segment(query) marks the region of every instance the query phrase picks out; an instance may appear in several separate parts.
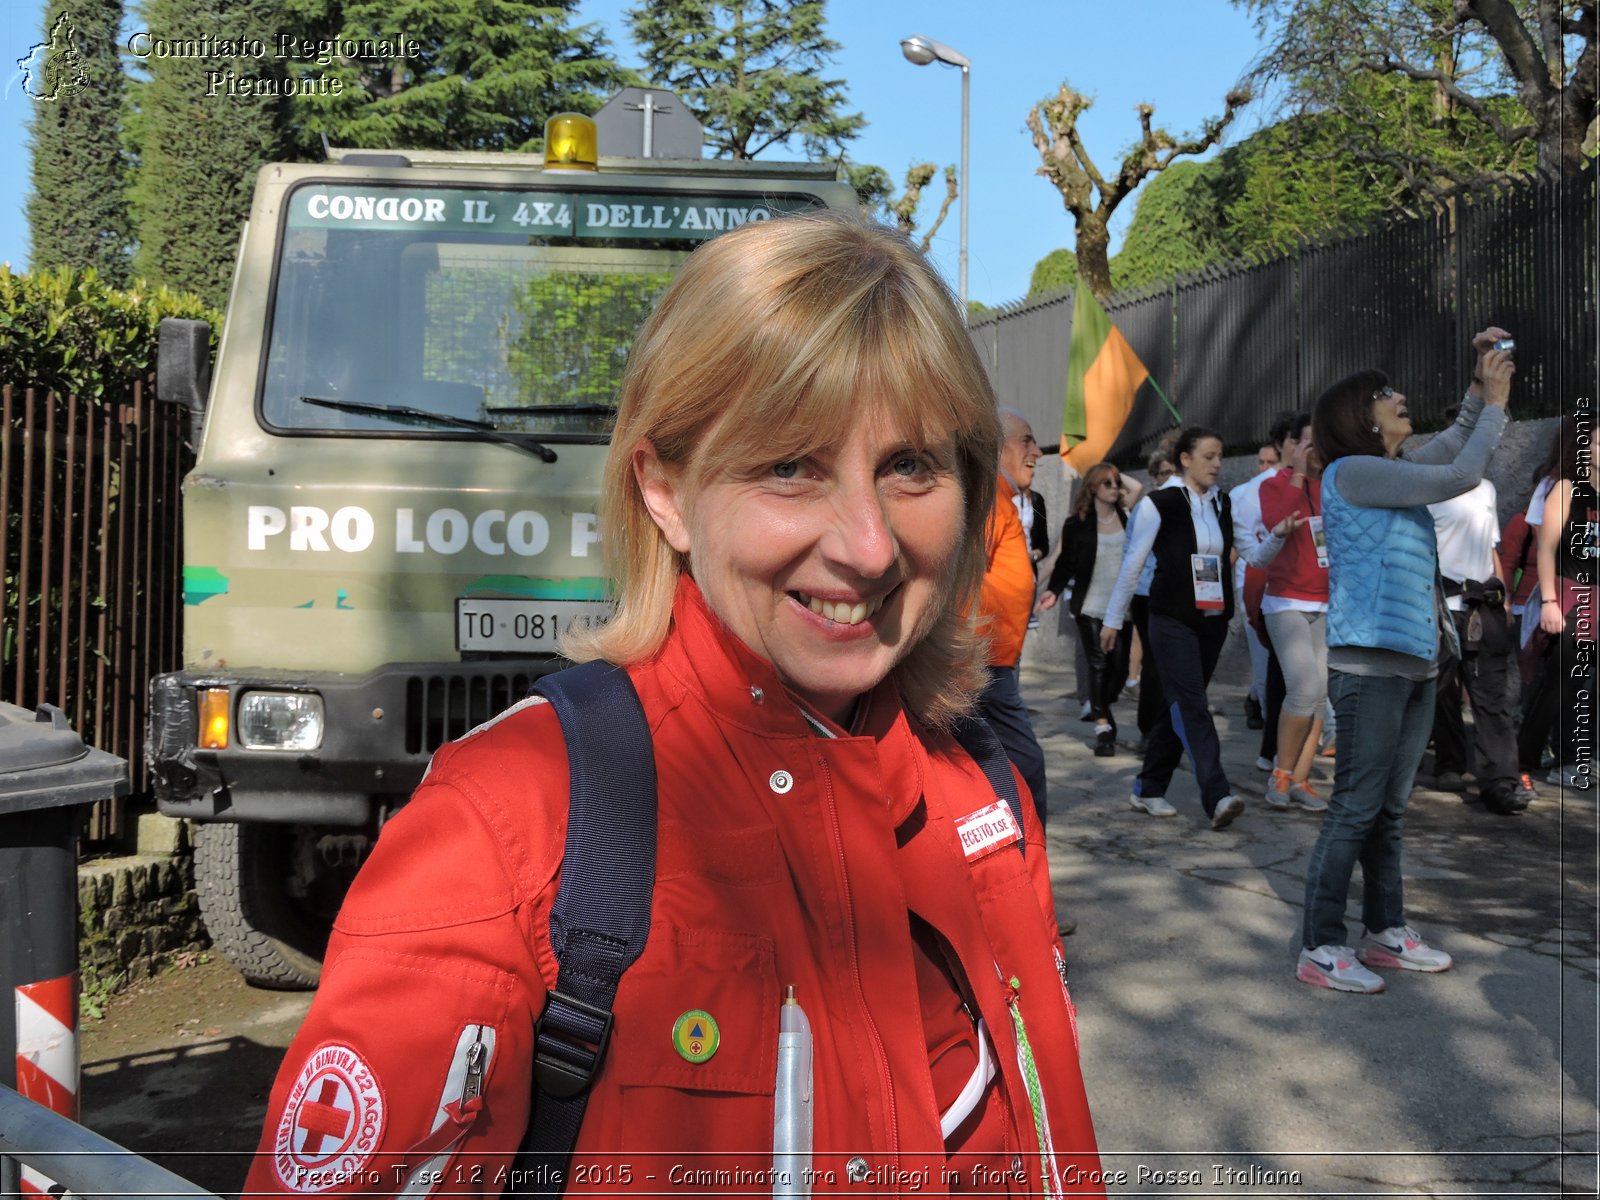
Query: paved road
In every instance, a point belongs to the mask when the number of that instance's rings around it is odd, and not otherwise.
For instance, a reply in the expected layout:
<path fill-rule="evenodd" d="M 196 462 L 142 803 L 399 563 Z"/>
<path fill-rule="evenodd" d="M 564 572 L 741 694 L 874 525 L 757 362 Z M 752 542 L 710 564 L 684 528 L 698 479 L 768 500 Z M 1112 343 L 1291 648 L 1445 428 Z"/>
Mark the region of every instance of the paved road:
<path fill-rule="evenodd" d="M 1089 725 L 1078 722 L 1070 669 L 1038 664 L 1024 671 L 1024 689 L 1050 762 L 1052 863 L 1060 912 L 1079 921 L 1068 947 L 1092 1104 L 1107 1171 L 1125 1173 L 1122 1194 L 1451 1194 L 1596 1192 L 1596 807 L 1590 798 L 1540 786 L 1541 799 L 1520 817 L 1497 817 L 1453 794 L 1417 789 L 1408 815 L 1405 873 L 1408 917 L 1458 962 L 1446 975 L 1389 972 L 1390 988 L 1377 997 L 1340 994 L 1304 986 L 1293 977 L 1307 860 L 1321 819 L 1298 810 L 1278 814 L 1260 802 L 1266 777 L 1254 768 L 1259 735 L 1245 731 L 1241 687 L 1217 686 L 1211 691 L 1229 777 L 1250 807 L 1229 829 L 1213 832 L 1203 817 L 1192 775 L 1180 774 L 1169 794 L 1179 816 L 1159 821 L 1127 806 L 1135 757 L 1093 758 Z M 1352 938 L 1358 935 L 1359 871 L 1352 893 Z"/>
<path fill-rule="evenodd" d="M 1096 760 L 1070 700 L 1070 666 L 1026 667 L 1022 678 L 1049 758 L 1054 804 L 1050 849 L 1061 912 L 1080 923 L 1068 946 L 1091 1098 L 1113 1192 L 1122 1195 L 1596 1194 L 1596 809 L 1592 800 L 1546 788 L 1526 815 L 1498 818 L 1443 792 L 1416 791 L 1407 833 L 1408 910 L 1414 922 L 1458 960 L 1444 976 L 1395 975 L 1383 996 L 1352 996 L 1311 989 L 1293 979 L 1305 865 L 1319 819 L 1302 812 L 1275 814 L 1259 803 L 1264 777 L 1253 768 L 1257 735 L 1245 733 L 1239 687 L 1213 688 L 1230 776 L 1251 807 L 1228 831 L 1212 832 L 1201 817 L 1192 778 L 1180 775 L 1169 797 L 1180 810 L 1177 819 L 1156 820 L 1127 807 L 1133 755 Z M 304 1000 L 218 981 L 189 1009 L 181 974 L 153 994 L 174 1011 L 131 1044 L 102 1029 L 86 1039 L 85 1123 L 134 1148 L 208 1152 L 172 1161 L 178 1170 L 222 1192 L 237 1188 L 243 1169 L 231 1152 L 253 1148 L 272 1072 L 304 1009 Z"/>

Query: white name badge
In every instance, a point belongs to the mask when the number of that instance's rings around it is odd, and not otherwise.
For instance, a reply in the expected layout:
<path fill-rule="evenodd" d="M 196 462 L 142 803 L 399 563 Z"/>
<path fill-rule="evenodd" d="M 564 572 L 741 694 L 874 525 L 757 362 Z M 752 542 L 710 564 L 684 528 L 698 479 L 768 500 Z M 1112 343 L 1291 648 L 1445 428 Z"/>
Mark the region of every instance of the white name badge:
<path fill-rule="evenodd" d="M 1224 607 L 1224 595 L 1221 563 L 1220 556 L 1211 554 L 1193 554 L 1190 559 L 1196 608 L 1205 611 L 1221 611 Z"/>
<path fill-rule="evenodd" d="M 1318 566 L 1325 569 L 1329 566 L 1322 515 L 1315 515 L 1308 518 L 1308 526 L 1316 552 Z"/>
<path fill-rule="evenodd" d="M 966 859 L 970 861 L 983 857 L 1003 847 L 1012 845 L 1023 839 L 1023 833 L 1007 804 L 1001 800 L 957 820 L 956 828 Z"/>

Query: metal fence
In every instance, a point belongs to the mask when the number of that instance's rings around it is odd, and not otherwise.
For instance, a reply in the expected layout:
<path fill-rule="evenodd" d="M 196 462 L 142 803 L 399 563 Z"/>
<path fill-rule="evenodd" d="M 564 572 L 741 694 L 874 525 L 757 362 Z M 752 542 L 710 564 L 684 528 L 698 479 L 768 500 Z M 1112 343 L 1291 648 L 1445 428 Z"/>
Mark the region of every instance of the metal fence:
<path fill-rule="evenodd" d="M 1597 172 L 1594 165 L 1577 174 L 1460 194 L 1443 210 L 1301 244 L 1281 257 L 1222 265 L 1112 297 L 1107 311 L 1188 424 L 1211 425 L 1236 449 L 1261 441 L 1279 412 L 1308 408 L 1328 383 L 1365 366 L 1384 370 L 1408 396 L 1419 427 L 1437 423 L 1468 385 L 1472 333 L 1494 323 L 1515 332 L 1518 373 L 1512 405 L 1516 417 L 1557 416 L 1597 390 Z M 1002 403 L 1029 416 L 1043 442 L 1060 429 L 1072 308 L 1070 291 L 1009 306 L 973 319 L 970 331 Z M 1149 387 L 1143 390 L 1115 454 L 1127 460 L 1148 449 L 1173 423 Z"/>
<path fill-rule="evenodd" d="M 181 480 L 190 463 L 185 414 L 172 405 L 155 404 L 151 390 L 136 382 L 125 396 L 85 399 L 6 385 L 0 388 L 0 550 L 5 586 L 0 602 L 0 698 L 28 708 L 47 701 L 63 709 L 84 742 L 128 760 L 134 792 L 146 791 L 143 733 L 150 676 L 179 665 L 181 606 Z M 96 805 L 87 835 L 94 841 L 121 835 L 123 816 L 119 802 Z"/>

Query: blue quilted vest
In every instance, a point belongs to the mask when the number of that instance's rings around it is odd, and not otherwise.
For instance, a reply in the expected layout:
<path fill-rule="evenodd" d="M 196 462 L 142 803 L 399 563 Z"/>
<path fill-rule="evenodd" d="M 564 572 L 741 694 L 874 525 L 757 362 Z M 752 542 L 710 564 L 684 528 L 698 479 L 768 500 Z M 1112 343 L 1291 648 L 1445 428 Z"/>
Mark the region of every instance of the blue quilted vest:
<path fill-rule="evenodd" d="M 1431 662 L 1438 656 L 1439 628 L 1436 605 L 1437 549 L 1433 518 L 1425 506 L 1395 509 L 1352 505 L 1341 495 L 1336 480 L 1343 458 L 1326 467 L 1323 477 L 1324 530 L 1329 561 L 1330 600 L 1327 622 L 1327 645 L 1388 649 Z"/>

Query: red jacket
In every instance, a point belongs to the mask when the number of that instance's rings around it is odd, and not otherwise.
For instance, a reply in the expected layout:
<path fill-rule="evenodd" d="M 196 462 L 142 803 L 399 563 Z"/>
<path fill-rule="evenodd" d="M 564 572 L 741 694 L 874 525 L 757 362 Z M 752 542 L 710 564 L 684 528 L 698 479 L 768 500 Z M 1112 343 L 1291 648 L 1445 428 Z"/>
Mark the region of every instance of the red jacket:
<path fill-rule="evenodd" d="M 770 666 L 731 637 L 685 579 L 662 653 L 630 671 L 652 729 L 658 776 L 659 838 L 649 944 L 619 988 L 610 1052 L 593 1086 L 568 1191 L 769 1192 L 778 1017 L 784 986 L 793 985 L 814 1031 L 816 1193 L 899 1195 L 959 1188 L 1039 1195 L 1047 1161 L 1073 1194 L 1103 1195 L 1041 831 L 1024 801 L 1025 860 L 1012 843 L 969 858 L 963 851 L 962 819 L 995 803 L 994 791 L 952 739 L 919 728 L 887 682 L 867 699 L 859 736 L 824 739 L 810 730 Z M 568 778 L 564 744 L 550 706 L 531 701 L 439 752 L 412 802 L 387 825 L 337 920 L 318 996 L 281 1069 L 246 1192 L 324 1191 L 388 1193 L 420 1166 L 438 1173 L 435 1191 L 498 1194 L 529 1115 L 531 1026 L 557 973 L 548 930 L 565 832 Z M 974 1115 L 951 1136 L 978 1154 L 949 1160 L 938 1116 L 976 1061 L 974 1032 L 962 1003 L 985 1020 L 998 1072 Z M 1054 1157 L 1041 1154 L 1012 1020 L 1019 1012 L 1036 1061 Z M 675 1028 L 692 1012 L 708 1013 L 721 1037 L 714 1056 L 694 1063 L 675 1046 Z M 865 1159 L 868 1186 L 847 1179 L 848 1160 Z"/>
<path fill-rule="evenodd" d="M 1293 532 L 1267 569 L 1265 591 L 1267 595 L 1324 603 L 1329 599 L 1328 568 L 1319 564 L 1309 522 Z M 1290 514 L 1308 517 L 1321 516 L 1321 477 L 1306 476 L 1304 489 L 1291 484 L 1292 471 L 1285 467 L 1263 482 L 1259 492 L 1263 524 L 1270 530 Z"/>

